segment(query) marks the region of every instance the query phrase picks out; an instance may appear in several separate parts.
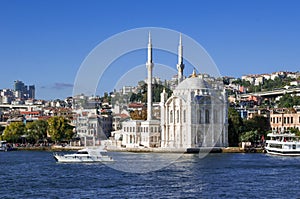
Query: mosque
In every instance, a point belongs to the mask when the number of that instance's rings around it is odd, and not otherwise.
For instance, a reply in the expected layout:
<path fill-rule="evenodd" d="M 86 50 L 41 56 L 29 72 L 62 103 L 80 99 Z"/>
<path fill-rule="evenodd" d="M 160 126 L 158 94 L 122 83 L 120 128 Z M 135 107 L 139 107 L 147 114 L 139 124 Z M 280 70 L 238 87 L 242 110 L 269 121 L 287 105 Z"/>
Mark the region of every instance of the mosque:
<path fill-rule="evenodd" d="M 183 72 L 185 66 L 183 62 L 183 51 L 182 38 L 180 34 L 178 49 L 178 59 L 177 68 L 178 86 L 174 89 L 171 97 L 167 98 L 167 94 L 164 90 L 161 94 L 160 107 L 160 120 L 154 119 L 152 115 L 152 73 L 154 65 L 152 61 L 152 45 L 151 36 L 149 32 L 148 51 L 148 58 L 146 64 L 148 75 L 147 79 L 148 83 L 147 110 L 147 120 L 131 120 L 122 123 L 122 129 L 117 132 L 112 132 L 116 139 L 121 137 L 123 147 L 130 148 L 142 147 L 149 148 L 182 149 L 184 150 L 205 147 L 228 147 L 227 116 L 227 99 L 225 90 L 222 85 L 215 81 L 210 82 L 205 80 L 202 75 L 197 75 L 194 69 L 192 76 L 184 79 Z"/>

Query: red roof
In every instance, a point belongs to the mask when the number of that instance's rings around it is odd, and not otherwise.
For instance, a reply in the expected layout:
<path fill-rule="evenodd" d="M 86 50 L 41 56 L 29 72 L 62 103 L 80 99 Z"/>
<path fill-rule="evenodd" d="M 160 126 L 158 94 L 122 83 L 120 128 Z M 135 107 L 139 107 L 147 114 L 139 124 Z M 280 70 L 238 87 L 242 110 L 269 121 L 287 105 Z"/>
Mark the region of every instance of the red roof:
<path fill-rule="evenodd" d="M 140 103 L 132 103 L 128 104 L 128 107 L 131 108 L 140 108 L 144 107 L 144 104 Z"/>
<path fill-rule="evenodd" d="M 27 115 L 38 115 L 41 113 L 38 111 L 21 111 L 20 114 Z"/>

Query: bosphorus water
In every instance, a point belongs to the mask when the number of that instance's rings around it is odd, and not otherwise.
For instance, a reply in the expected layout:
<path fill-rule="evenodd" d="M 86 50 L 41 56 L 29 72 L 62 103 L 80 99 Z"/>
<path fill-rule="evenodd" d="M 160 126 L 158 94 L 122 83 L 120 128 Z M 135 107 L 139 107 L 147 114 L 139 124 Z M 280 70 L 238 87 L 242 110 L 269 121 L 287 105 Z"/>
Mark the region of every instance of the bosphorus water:
<path fill-rule="evenodd" d="M 100 163 L 92 164 L 66 164 L 56 163 L 51 152 L 39 151 L 15 151 L 0 153 L 0 198 L 244 198 L 296 198 L 300 196 L 299 190 L 300 186 L 299 182 L 300 178 L 300 158 L 296 157 L 284 157 L 272 156 L 265 154 L 210 154 L 204 158 L 200 159 L 197 155 L 184 155 L 179 159 L 168 166 L 158 170 L 146 173 L 133 173 L 120 171 Z M 133 159 L 139 158 L 141 154 L 133 153 L 128 155 Z"/>

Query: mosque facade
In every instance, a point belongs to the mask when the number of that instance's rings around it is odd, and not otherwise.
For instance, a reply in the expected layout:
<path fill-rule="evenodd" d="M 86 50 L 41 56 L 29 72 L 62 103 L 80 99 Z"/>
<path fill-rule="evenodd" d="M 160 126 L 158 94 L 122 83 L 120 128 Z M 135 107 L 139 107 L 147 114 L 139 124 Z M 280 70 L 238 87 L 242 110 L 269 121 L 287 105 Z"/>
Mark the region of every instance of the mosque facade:
<path fill-rule="evenodd" d="M 182 38 L 180 34 L 178 49 L 178 56 L 177 71 L 178 85 L 173 91 L 172 96 L 168 98 L 165 91 L 161 92 L 160 109 L 160 120 L 154 119 L 152 115 L 152 72 L 154 65 L 152 61 L 152 45 L 151 36 L 149 32 L 148 51 L 148 57 L 146 65 L 148 75 L 147 80 L 148 85 L 147 108 L 147 121 L 134 120 L 123 122 L 123 129 L 114 134 L 122 138 L 122 145 L 129 148 L 136 147 L 150 147 L 170 149 L 183 149 L 207 147 L 228 147 L 227 116 L 227 98 L 225 90 L 221 83 L 217 81 L 208 81 L 204 79 L 202 75 L 197 75 L 194 69 L 192 76 L 184 79 L 183 72 L 184 68 L 183 57 L 183 51 Z"/>

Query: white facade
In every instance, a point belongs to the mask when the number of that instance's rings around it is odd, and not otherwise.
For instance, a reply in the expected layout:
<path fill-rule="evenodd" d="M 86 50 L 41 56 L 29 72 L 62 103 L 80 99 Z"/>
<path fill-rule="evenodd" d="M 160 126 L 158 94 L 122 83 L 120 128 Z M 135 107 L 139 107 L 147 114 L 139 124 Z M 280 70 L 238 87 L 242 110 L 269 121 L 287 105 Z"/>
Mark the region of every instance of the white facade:
<path fill-rule="evenodd" d="M 228 145 L 227 132 L 227 119 L 226 121 L 227 108 L 225 91 L 212 88 L 203 80 L 198 77 L 194 76 L 193 77 L 186 79 L 174 90 L 173 94 L 167 101 L 163 92 L 161 98 L 161 122 L 161 147 L 168 148 L 187 148 L 210 147 L 224 147 Z"/>
<path fill-rule="evenodd" d="M 228 145 L 227 124 L 227 102 L 225 90 L 220 84 L 214 81 L 210 84 L 206 82 L 214 80 L 207 75 L 197 76 L 195 71 L 191 78 L 184 79 L 183 74 L 184 65 L 183 62 L 181 36 L 178 49 L 178 62 L 177 66 L 178 72 L 176 79 L 179 83 L 172 95 L 168 100 L 165 90 L 161 93 L 160 112 L 160 120 L 152 119 L 152 89 L 151 91 L 153 65 L 152 60 L 152 47 L 150 34 L 149 33 L 148 54 L 148 59 L 146 65 L 148 73 L 147 121 L 133 120 L 122 123 L 123 129 L 112 133 L 116 135 L 114 140 L 122 140 L 123 147 L 159 147 L 173 149 L 183 149 L 205 147 L 225 147 Z M 203 79 L 205 77 L 206 81 Z"/>
<path fill-rule="evenodd" d="M 74 116 L 73 123 L 76 127 L 76 132 L 79 137 L 82 138 L 82 141 L 85 142 L 85 146 L 88 139 L 89 140 L 93 142 L 95 142 L 95 141 L 99 143 L 100 140 L 105 140 L 109 137 L 112 130 L 112 117 L 109 115 L 98 115 L 96 109 L 85 109 L 83 110 L 77 110 L 74 112 L 78 113 Z"/>
<path fill-rule="evenodd" d="M 160 145 L 160 125 L 158 120 L 146 121 L 135 120 L 131 120 L 123 123 L 122 136 L 122 145 L 124 146 L 133 148 L 138 147 L 159 147 Z"/>

